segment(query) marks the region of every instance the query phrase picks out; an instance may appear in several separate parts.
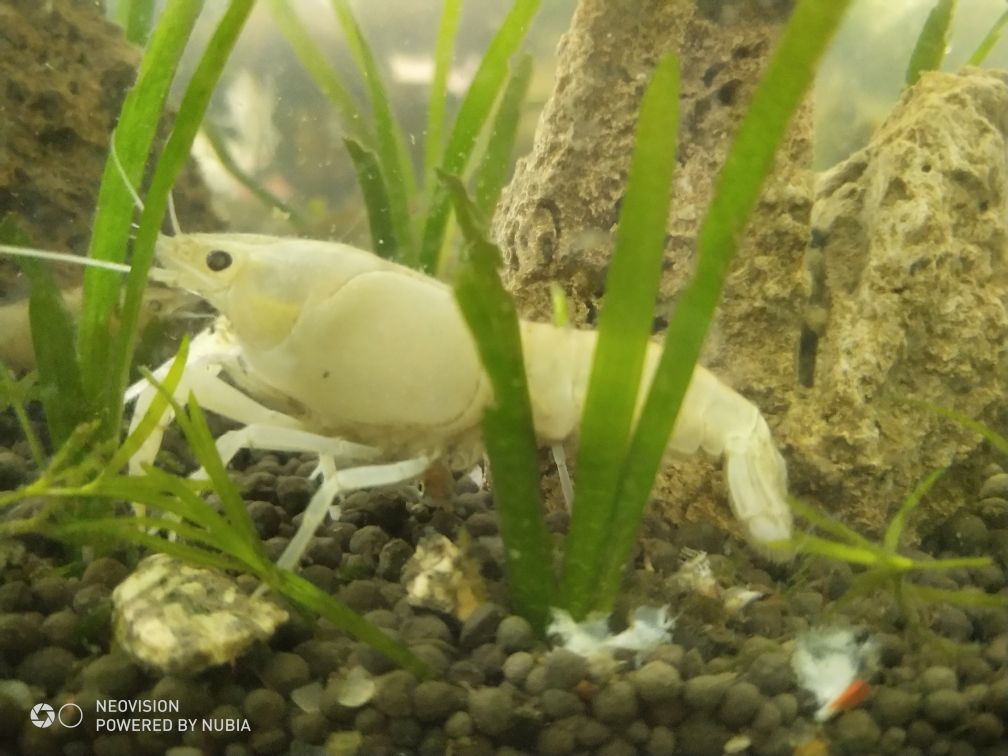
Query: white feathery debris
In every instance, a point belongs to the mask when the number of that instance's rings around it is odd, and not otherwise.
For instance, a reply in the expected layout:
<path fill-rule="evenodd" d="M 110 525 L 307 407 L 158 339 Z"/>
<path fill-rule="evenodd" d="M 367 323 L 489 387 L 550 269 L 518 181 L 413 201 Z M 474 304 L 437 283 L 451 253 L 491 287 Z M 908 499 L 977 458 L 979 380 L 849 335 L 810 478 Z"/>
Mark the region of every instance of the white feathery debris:
<path fill-rule="evenodd" d="M 636 653 L 635 662 L 638 664 L 662 644 L 670 642 L 675 619 L 669 616 L 669 606 L 657 607 L 640 607 L 635 610 L 629 627 L 614 636 L 609 630 L 607 618 L 592 618 L 579 623 L 574 621 L 569 613 L 560 609 L 552 609 L 553 620 L 547 629 L 547 634 L 557 638 L 559 646 L 589 659 L 611 659 L 615 651 L 631 651 Z"/>
<path fill-rule="evenodd" d="M 859 643 L 850 629 L 830 628 L 813 628 L 798 636 L 792 657 L 792 665 L 800 685 L 814 694 L 820 707 L 816 714 L 817 721 L 826 721 L 839 711 L 849 708 L 862 700 L 868 686 L 860 676 L 875 652 L 875 643 L 870 639 Z"/>

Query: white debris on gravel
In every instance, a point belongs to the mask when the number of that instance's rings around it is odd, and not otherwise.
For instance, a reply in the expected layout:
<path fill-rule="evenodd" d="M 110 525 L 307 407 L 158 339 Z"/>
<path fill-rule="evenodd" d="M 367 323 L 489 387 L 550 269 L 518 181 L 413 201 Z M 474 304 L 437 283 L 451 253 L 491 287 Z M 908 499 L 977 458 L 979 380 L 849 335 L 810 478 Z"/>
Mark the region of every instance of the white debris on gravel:
<path fill-rule="evenodd" d="M 846 700 L 850 691 L 857 687 L 867 687 L 861 677 L 875 655 L 875 643 L 870 639 L 859 643 L 853 630 L 842 628 L 814 628 L 798 635 L 792 657 L 792 666 L 800 685 L 814 694 L 820 707 L 816 714 L 817 721 L 826 721 L 839 711 L 849 707 Z"/>
<path fill-rule="evenodd" d="M 568 612 L 560 609 L 552 609 L 553 620 L 547 628 L 547 634 L 558 639 L 556 644 L 593 662 L 614 662 L 613 654 L 622 651 L 635 652 L 635 663 L 639 665 L 661 645 L 671 641 L 671 632 L 675 624 L 675 619 L 669 616 L 669 606 L 657 607 L 640 607 L 635 610 L 629 627 L 616 635 L 610 632 L 607 617 L 587 619 L 577 623 Z"/>

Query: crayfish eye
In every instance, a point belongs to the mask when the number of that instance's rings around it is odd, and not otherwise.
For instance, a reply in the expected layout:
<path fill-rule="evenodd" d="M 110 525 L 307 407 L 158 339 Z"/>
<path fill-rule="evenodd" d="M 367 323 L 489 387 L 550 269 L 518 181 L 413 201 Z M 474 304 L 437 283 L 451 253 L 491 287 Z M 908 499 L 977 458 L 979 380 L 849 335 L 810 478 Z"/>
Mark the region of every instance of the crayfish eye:
<path fill-rule="evenodd" d="M 228 268 L 232 262 L 232 256 L 227 252 L 223 250 L 213 250 L 206 255 L 206 265 L 211 271 L 218 272 Z"/>

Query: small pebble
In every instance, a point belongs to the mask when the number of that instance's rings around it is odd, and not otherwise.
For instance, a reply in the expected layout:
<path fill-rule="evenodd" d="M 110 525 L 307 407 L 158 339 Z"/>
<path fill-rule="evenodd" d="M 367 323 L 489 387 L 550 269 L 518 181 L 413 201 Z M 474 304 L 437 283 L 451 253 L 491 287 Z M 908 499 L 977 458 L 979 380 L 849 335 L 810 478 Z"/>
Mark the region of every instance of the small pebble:
<path fill-rule="evenodd" d="M 576 723 L 576 739 L 580 745 L 590 748 L 596 747 L 607 741 L 610 737 L 612 733 L 611 729 L 597 720 L 586 717 L 577 716 L 565 721 L 572 721 Z"/>
<path fill-rule="evenodd" d="M 522 685 L 535 664 L 534 656 L 524 651 L 520 651 L 511 654 L 507 658 L 502 666 L 502 671 L 505 679 L 512 684 L 516 686 Z"/>
<path fill-rule="evenodd" d="M 411 718 L 395 718 L 390 721 L 386 731 L 393 744 L 402 748 L 410 748 L 415 747 L 417 743 L 421 742 L 424 734 L 423 726 L 416 720 Z"/>
<path fill-rule="evenodd" d="M 921 673 L 918 683 L 921 690 L 925 692 L 935 691 L 945 689 L 955 689 L 959 686 L 955 670 L 949 667 L 936 665 L 928 668 Z"/>
<path fill-rule="evenodd" d="M 496 630 L 496 643 L 504 652 L 509 654 L 519 651 L 526 651 L 532 648 L 535 642 L 535 635 L 532 627 L 526 619 L 517 615 L 509 615 L 502 619 Z"/>
<path fill-rule="evenodd" d="M 964 643 L 972 639 L 974 630 L 973 625 L 968 616 L 961 608 L 949 605 L 939 605 L 934 608 L 932 616 L 931 627 L 938 634 L 957 642 Z"/>
<path fill-rule="evenodd" d="M 695 710 L 702 711 L 711 711 L 720 705 L 726 691 L 736 678 L 735 673 L 727 673 L 699 675 L 686 681 L 683 696 L 686 703 Z"/>
<path fill-rule="evenodd" d="M 773 696 L 793 689 L 796 685 L 795 675 L 790 662 L 790 655 L 782 651 L 777 650 L 764 653 L 757 657 L 750 666 L 747 673 L 748 679 L 752 682 L 766 695 Z"/>
<path fill-rule="evenodd" d="M 61 576 L 41 576 L 33 581 L 31 588 L 35 597 L 35 604 L 37 609 L 42 612 L 48 614 L 64 609 L 71 601 L 76 581 L 71 581 Z"/>
<path fill-rule="evenodd" d="M 756 731 L 762 733 L 771 733 L 777 730 L 781 726 L 782 718 L 779 708 L 769 701 L 764 701 L 756 715 L 751 722 L 751 727 Z"/>
<path fill-rule="evenodd" d="M 929 720 L 939 726 L 946 726 L 956 723 L 965 713 L 968 707 L 966 699 L 961 692 L 951 689 L 939 689 L 928 693 L 924 698 L 922 705 L 922 711 Z"/>
<path fill-rule="evenodd" d="M 462 689 L 454 685 L 438 680 L 426 680 L 419 683 L 413 691 L 414 716 L 422 722 L 437 722 L 444 721 L 452 714 L 464 708 L 466 704 L 466 695 Z"/>
<path fill-rule="evenodd" d="M 257 688 L 247 694 L 242 705 L 243 710 L 256 730 L 276 726 L 283 722 L 287 708 L 287 700 L 276 691 L 268 688 Z"/>
<path fill-rule="evenodd" d="M 978 745 L 993 745 L 999 743 L 1005 744 L 1003 738 L 1005 729 L 1004 723 L 995 714 L 988 712 L 981 712 L 971 718 L 965 728 L 965 732 L 969 734 L 971 740 Z"/>
<path fill-rule="evenodd" d="M 676 727 L 676 741 L 692 756 L 722 756 L 725 746 L 732 734 L 714 719 L 703 717 L 690 717 Z"/>
<path fill-rule="evenodd" d="M 454 640 L 452 632 L 443 620 L 432 614 L 420 614 L 404 621 L 398 630 L 402 639 L 408 643 L 427 640 L 438 641 L 451 644 Z"/>
<path fill-rule="evenodd" d="M 507 613 L 498 605 L 490 602 L 485 602 L 476 608 L 465 620 L 460 631 L 459 644 L 462 649 L 470 650 L 494 640 L 498 627 Z"/>
<path fill-rule="evenodd" d="M 984 702 L 987 709 L 1004 719 L 1008 718 L 1008 676 L 1002 676 L 988 686 L 988 690 Z"/>
<path fill-rule="evenodd" d="M 868 712 L 861 709 L 856 709 L 851 711 L 843 712 L 835 721 L 831 729 L 837 746 L 842 753 L 858 756 L 865 754 L 872 753 L 882 734 L 881 730 Z"/>
<path fill-rule="evenodd" d="M 602 746 L 595 752 L 596 756 L 637 756 L 638 751 L 632 743 L 621 737 L 615 737 Z"/>
<path fill-rule="evenodd" d="M 721 722 L 733 729 L 739 729 L 749 724 L 763 705 L 764 700 L 758 688 L 752 683 L 743 681 L 734 683 L 726 690 L 720 705 L 718 716 Z"/>
<path fill-rule="evenodd" d="M 264 540 L 276 536 L 282 520 L 280 511 L 272 503 L 263 501 L 253 501 L 246 504 L 248 512 L 260 538 Z"/>
<path fill-rule="evenodd" d="M 588 675 L 588 662 L 584 657 L 562 648 L 557 648 L 546 655 L 543 661 L 544 681 L 546 687 L 564 690 L 571 690 Z"/>
<path fill-rule="evenodd" d="M 384 545 L 379 553 L 376 571 L 376 576 L 384 580 L 398 582 L 401 576 L 402 569 L 412 556 L 414 552 L 413 547 L 403 539 L 394 538 Z"/>
<path fill-rule="evenodd" d="M 498 531 L 498 523 L 496 515 L 490 512 L 476 512 L 466 519 L 465 527 L 471 537 L 490 536 L 497 535 Z"/>
<path fill-rule="evenodd" d="M 596 693 L 592 700 L 592 710 L 597 719 L 603 723 L 617 727 L 624 726 L 635 719 L 638 714 L 638 704 L 634 688 L 629 682 L 617 680 L 608 684 Z"/>
<path fill-rule="evenodd" d="M 76 658 L 74 654 L 64 648 L 53 646 L 48 646 L 37 650 L 24 657 L 17 666 L 17 679 L 32 685 L 38 686 L 46 690 L 49 695 L 54 695 L 62 688 L 76 663 Z"/>
<path fill-rule="evenodd" d="M 115 651 L 92 660 L 82 671 L 81 678 L 84 687 L 92 688 L 114 698 L 129 698 L 138 693 L 143 683 L 142 674 L 135 664 L 122 652 Z"/>
<path fill-rule="evenodd" d="M 940 531 L 943 545 L 948 550 L 961 555 L 979 555 L 984 553 L 988 542 L 988 529 L 983 520 L 974 514 L 967 512 L 961 512 L 953 517 Z"/>
<path fill-rule="evenodd" d="M 909 722 L 916 713 L 919 705 L 919 696 L 897 687 L 879 687 L 874 692 L 872 699 L 872 706 L 875 716 L 882 725 L 891 726 L 901 726 Z"/>
<path fill-rule="evenodd" d="M 281 475 L 276 478 L 276 502 L 288 515 L 292 516 L 303 511 L 313 495 L 313 485 L 306 476 L 296 475 Z M 313 468 L 315 463 L 309 463 Z"/>
<path fill-rule="evenodd" d="M 89 563 L 81 577 L 79 584 L 83 587 L 97 585 L 102 585 L 110 589 L 114 588 L 129 574 L 130 570 L 118 560 L 108 557 L 100 557 Z"/>
<path fill-rule="evenodd" d="M 581 698 L 573 693 L 567 691 L 555 689 L 550 689 L 543 692 L 540 698 L 540 703 L 543 712 L 548 718 L 557 720 L 584 713 L 585 705 Z"/>
<path fill-rule="evenodd" d="M 1001 633 L 990 640 L 982 650 L 984 658 L 996 667 L 1003 667 L 1008 665 L 1008 633 Z"/>
<path fill-rule="evenodd" d="M 389 542 L 390 538 L 386 532 L 376 525 L 368 525 L 358 529 L 350 539 L 349 551 L 354 554 L 373 556 L 377 557 L 385 545 Z"/>
<path fill-rule="evenodd" d="M 682 689 L 683 685 L 678 669 L 662 661 L 651 661 L 629 674 L 629 680 L 634 686 L 637 694 L 642 701 L 649 704 L 656 704 L 665 703 L 678 697 Z"/>
<path fill-rule="evenodd" d="M 508 688 L 479 688 L 469 692 L 467 709 L 477 730 L 491 737 L 495 737 L 501 735 L 511 726 L 514 714 L 514 700 Z"/>
<path fill-rule="evenodd" d="M 648 756 L 673 756 L 676 750 L 677 741 L 674 732 L 667 727 L 660 725 L 652 728 L 648 742 L 645 746 L 644 753 Z"/>
<path fill-rule="evenodd" d="M 442 648 L 443 644 L 433 643 L 420 643 L 410 646 L 411 652 L 416 656 L 430 669 L 432 676 L 443 676 L 447 671 L 450 665 L 449 653 L 451 653 L 451 649 L 447 649 Z"/>
<path fill-rule="evenodd" d="M 324 679 L 341 668 L 346 660 L 351 646 L 349 641 L 345 639 L 335 640 L 317 640 L 313 638 L 298 644 L 294 650 L 308 665 L 312 672 L 312 676 L 317 679 Z"/>
<path fill-rule="evenodd" d="M 535 752 L 544 756 L 566 756 L 570 754 L 574 754 L 577 747 L 577 741 L 574 728 L 570 722 L 555 722 L 542 729 L 537 738 Z"/>
<path fill-rule="evenodd" d="M 296 711 L 291 714 L 289 724 L 291 735 L 298 741 L 314 745 L 320 745 L 324 743 L 330 729 L 330 725 L 322 713 L 317 711 L 308 712 Z"/>
<path fill-rule="evenodd" d="M 20 658 L 40 647 L 45 639 L 41 631 L 43 623 L 43 615 L 37 612 L 19 613 L 12 612 L 0 614 L 0 655 L 9 659 L 15 659 Z"/>
<path fill-rule="evenodd" d="M 469 660 L 480 669 L 485 679 L 490 683 L 496 684 L 502 677 L 502 668 L 506 658 L 500 647 L 493 643 L 485 643 L 472 651 Z"/>
<path fill-rule="evenodd" d="M 72 650 L 78 650 L 81 645 L 81 640 L 79 628 L 79 619 L 76 613 L 67 607 L 51 614 L 44 620 L 40 629 L 46 640 L 52 645 L 60 646 Z"/>
<path fill-rule="evenodd" d="M 261 669 L 260 676 L 265 686 L 274 690 L 282 695 L 287 696 L 295 689 L 307 684 L 312 677 L 307 662 L 296 654 L 288 652 L 277 652 L 268 659 Z"/>
<path fill-rule="evenodd" d="M 453 738 L 460 738 L 467 737 L 472 734 L 473 730 L 472 718 L 467 711 L 457 711 L 447 718 L 444 725 L 444 731 L 447 736 Z"/>
<path fill-rule="evenodd" d="M 987 478 L 982 486 L 978 498 L 983 499 L 989 497 L 1003 497 L 1008 498 L 1008 474 L 1002 472 L 994 474 Z"/>
<path fill-rule="evenodd" d="M 309 562 L 316 565 L 321 565 L 335 569 L 339 569 L 342 564 L 344 551 L 336 537 L 319 535 L 312 538 L 306 551 L 306 557 Z"/>
<path fill-rule="evenodd" d="M 376 682 L 376 689 L 372 704 L 380 711 L 393 718 L 403 718 L 413 716 L 413 696 L 417 682 L 413 675 L 403 670 L 395 670 L 378 678 Z"/>
<path fill-rule="evenodd" d="M 344 586 L 339 592 L 338 597 L 345 604 L 358 613 L 364 613 L 373 609 L 388 608 L 388 605 L 375 581 L 362 579 L 353 581 Z"/>

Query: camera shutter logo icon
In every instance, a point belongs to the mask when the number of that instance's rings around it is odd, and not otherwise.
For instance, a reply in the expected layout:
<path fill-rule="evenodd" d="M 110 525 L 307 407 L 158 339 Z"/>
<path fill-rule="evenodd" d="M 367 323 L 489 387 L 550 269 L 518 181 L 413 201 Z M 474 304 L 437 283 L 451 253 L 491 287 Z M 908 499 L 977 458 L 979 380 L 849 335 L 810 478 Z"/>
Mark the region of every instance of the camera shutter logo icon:
<path fill-rule="evenodd" d="M 48 728 L 53 724 L 55 717 L 54 711 L 52 707 L 45 703 L 38 703 L 31 709 L 30 716 L 31 721 L 37 728 Z"/>

